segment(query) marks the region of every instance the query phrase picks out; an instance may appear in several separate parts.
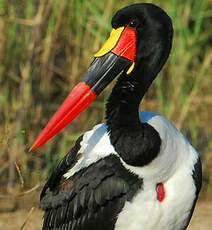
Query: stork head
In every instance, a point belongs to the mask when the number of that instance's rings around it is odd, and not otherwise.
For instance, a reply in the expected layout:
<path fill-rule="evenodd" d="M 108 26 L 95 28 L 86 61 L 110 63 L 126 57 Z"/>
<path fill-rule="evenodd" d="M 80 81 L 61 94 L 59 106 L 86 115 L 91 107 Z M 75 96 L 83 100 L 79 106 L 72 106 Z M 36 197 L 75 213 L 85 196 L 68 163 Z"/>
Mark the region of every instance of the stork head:
<path fill-rule="evenodd" d="M 154 78 L 161 69 L 168 57 L 171 47 L 173 31 L 171 20 L 167 14 L 160 8 L 152 4 L 146 4 L 137 4 L 131 5 L 120 10 L 113 16 L 112 23 L 112 30 L 109 38 L 98 52 L 94 55 L 94 59 L 81 80 L 73 89 L 60 107 L 43 130 L 32 146 L 30 150 L 34 150 L 39 147 L 56 134 L 82 112 L 102 91 L 108 84 L 122 72 L 127 76 L 132 77 L 146 77 L 143 82 L 148 87 Z"/>

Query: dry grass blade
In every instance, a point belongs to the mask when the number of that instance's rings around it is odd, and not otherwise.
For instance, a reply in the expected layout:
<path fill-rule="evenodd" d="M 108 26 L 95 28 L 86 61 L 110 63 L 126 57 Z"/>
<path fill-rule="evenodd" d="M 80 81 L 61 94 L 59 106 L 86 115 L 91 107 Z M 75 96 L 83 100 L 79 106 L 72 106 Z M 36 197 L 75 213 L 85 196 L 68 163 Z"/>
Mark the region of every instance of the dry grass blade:
<path fill-rule="evenodd" d="M 200 78 L 196 81 L 200 83 L 198 83 L 194 86 L 192 90 L 188 96 L 185 103 L 184 104 L 182 108 L 180 116 L 177 122 L 176 123 L 176 127 L 179 129 L 181 129 L 183 123 L 186 118 L 187 115 L 192 102 L 193 102 L 195 97 L 196 97 L 199 90 L 200 90 L 199 86 L 200 86 L 201 79 L 203 78 L 205 73 L 206 73 L 212 62 L 212 50 L 210 53 L 206 55 L 202 65 L 198 74 L 197 78 Z"/>
<path fill-rule="evenodd" d="M 23 224 L 20 228 L 20 230 L 24 230 L 28 221 L 32 214 L 34 210 L 34 207 L 32 207 L 29 212 Z"/>
<path fill-rule="evenodd" d="M 22 188 L 24 188 L 24 181 L 22 175 L 21 170 L 16 161 L 15 163 L 14 163 L 19 176 L 20 182 L 21 189 Z"/>

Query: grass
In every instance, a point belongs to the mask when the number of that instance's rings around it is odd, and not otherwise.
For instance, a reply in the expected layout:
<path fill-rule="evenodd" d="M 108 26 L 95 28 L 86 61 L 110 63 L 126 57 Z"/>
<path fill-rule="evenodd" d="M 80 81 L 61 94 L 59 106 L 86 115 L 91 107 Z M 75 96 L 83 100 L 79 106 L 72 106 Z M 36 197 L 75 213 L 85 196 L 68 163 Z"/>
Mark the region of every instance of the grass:
<path fill-rule="evenodd" d="M 47 0 L 43 1 L 33 0 L 12 1 L 0 0 L 0 133 L 0 182 L 9 192 L 20 186 L 20 176 L 15 163 L 20 167 L 25 187 L 33 186 L 46 178 L 52 168 L 65 154 L 71 147 L 78 136 L 83 132 L 97 123 L 104 121 L 104 104 L 112 87 L 107 88 L 92 105 L 65 129 L 51 141 L 35 152 L 28 154 L 28 149 L 49 119 L 85 71 L 92 59 L 92 54 L 99 49 L 100 45 L 104 42 L 111 30 L 110 21 L 112 16 L 116 10 L 131 3 L 138 2 L 126 0 L 121 1 L 115 0 L 100 1 L 92 0 L 88 1 L 84 0 Z M 193 0 L 180 1 L 175 0 L 147 1 L 154 2 L 166 10 L 172 19 L 175 31 L 172 53 L 167 64 L 155 81 L 141 105 L 141 109 L 145 109 L 161 113 L 174 123 L 184 134 L 188 136 L 194 146 L 201 154 L 209 185 L 211 186 L 212 176 L 210 165 L 205 159 L 209 159 L 212 145 L 211 123 L 212 105 L 212 86 L 211 78 L 212 68 L 211 64 L 212 56 L 211 40 L 212 34 L 211 26 L 212 18 L 212 9 L 210 0 L 197 1 Z"/>

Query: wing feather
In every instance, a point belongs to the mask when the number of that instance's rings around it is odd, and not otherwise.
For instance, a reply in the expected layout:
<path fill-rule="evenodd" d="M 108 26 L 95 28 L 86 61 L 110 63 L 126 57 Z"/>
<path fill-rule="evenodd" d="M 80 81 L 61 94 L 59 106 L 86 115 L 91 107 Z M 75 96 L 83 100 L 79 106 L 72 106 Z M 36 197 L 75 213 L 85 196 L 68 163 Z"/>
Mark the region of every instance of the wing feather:
<path fill-rule="evenodd" d="M 109 230 L 114 229 L 114 227 L 118 214 L 122 209 L 126 200 L 130 201 L 142 185 L 143 181 L 136 175 L 128 171 L 121 163 L 119 157 L 112 154 L 104 158 L 103 158 L 87 167 L 80 170 L 67 180 L 68 180 L 66 189 L 61 189 L 60 183 L 65 172 L 75 160 L 68 155 L 62 160 L 56 168 L 59 172 L 59 173 L 54 169 L 53 174 L 47 182 L 41 195 L 41 201 L 40 206 L 45 212 L 44 216 L 43 229 L 58 229 L 77 230 L 100 229 Z M 76 157 L 76 146 L 75 148 L 75 159 Z M 54 179 L 56 183 L 52 183 Z"/>

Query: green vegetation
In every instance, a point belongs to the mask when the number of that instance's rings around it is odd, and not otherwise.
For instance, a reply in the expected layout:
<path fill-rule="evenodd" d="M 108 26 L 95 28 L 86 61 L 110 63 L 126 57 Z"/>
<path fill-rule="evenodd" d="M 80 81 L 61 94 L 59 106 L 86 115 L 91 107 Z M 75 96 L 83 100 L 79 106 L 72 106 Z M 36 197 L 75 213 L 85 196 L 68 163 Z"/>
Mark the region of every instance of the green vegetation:
<path fill-rule="evenodd" d="M 35 152 L 28 153 L 28 149 L 52 115 L 85 71 L 92 59 L 92 54 L 96 52 L 108 36 L 111 29 L 110 22 L 112 16 L 117 9 L 139 1 L 125 0 L 121 1 L 115 0 L 100 1 L 92 0 L 42 0 L 20 0 L 14 1 L 0 0 L 0 134 L 0 185 L 9 191 L 20 186 L 22 176 L 24 181 L 24 189 L 43 183 L 54 165 L 60 160 L 71 147 L 78 136 L 86 130 L 90 129 L 95 124 L 104 121 L 104 104 L 111 90 L 111 86 L 106 89 L 93 104 L 57 136 Z M 211 82 L 212 66 L 212 32 L 211 28 L 212 18 L 211 0 L 162 0 L 160 1 L 151 1 L 165 9 L 173 20 L 175 32 L 172 52 L 168 62 L 148 92 L 141 105 L 141 109 L 161 113 L 174 123 L 191 141 L 195 148 L 200 152 L 204 165 L 204 178 L 212 189 L 212 173 L 211 169 L 212 163 L 211 151 L 212 147 L 212 124 L 211 120 L 212 110 L 212 86 Z M 18 167 L 14 166 L 16 161 Z"/>

